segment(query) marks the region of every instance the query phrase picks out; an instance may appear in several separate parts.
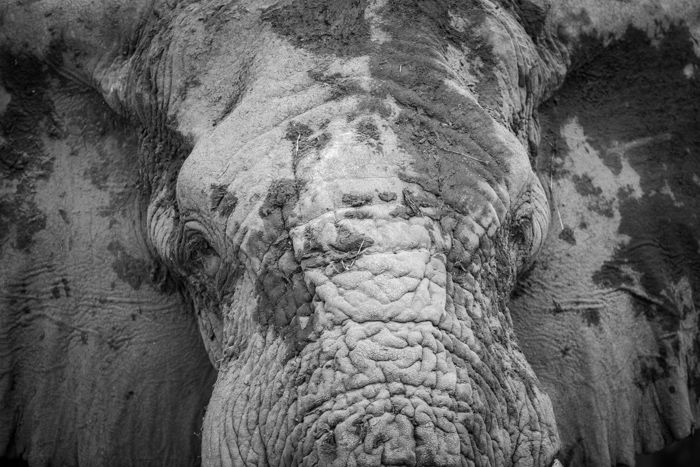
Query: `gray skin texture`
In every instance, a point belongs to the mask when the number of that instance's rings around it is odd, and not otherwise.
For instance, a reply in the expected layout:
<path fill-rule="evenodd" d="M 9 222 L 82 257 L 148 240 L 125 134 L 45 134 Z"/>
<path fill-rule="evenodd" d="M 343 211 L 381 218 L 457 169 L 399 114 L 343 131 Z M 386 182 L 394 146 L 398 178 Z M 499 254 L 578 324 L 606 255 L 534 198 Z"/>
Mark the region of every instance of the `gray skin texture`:
<path fill-rule="evenodd" d="M 634 465 L 636 452 L 650 452 L 689 434 L 697 422 L 697 317 L 693 296 L 698 276 L 695 197 L 693 121 L 697 124 L 698 8 L 690 1 L 433 2 L 347 1 L 222 2 L 7 1 L 0 6 L 0 149 L 0 457 L 25 459 L 32 465 L 474 465 L 547 466 L 558 456 L 571 465 Z M 669 36 L 671 46 L 648 64 L 655 74 L 631 87 L 615 69 L 615 61 L 632 55 L 641 65 Z M 677 93 L 669 116 L 648 122 L 641 117 L 663 113 L 666 104 L 651 105 L 663 89 L 687 89 L 688 98 Z M 588 78 L 618 84 L 605 94 L 591 94 Z M 660 227 L 632 221 L 673 217 Z M 610 63 L 586 78 L 589 63 Z"/>

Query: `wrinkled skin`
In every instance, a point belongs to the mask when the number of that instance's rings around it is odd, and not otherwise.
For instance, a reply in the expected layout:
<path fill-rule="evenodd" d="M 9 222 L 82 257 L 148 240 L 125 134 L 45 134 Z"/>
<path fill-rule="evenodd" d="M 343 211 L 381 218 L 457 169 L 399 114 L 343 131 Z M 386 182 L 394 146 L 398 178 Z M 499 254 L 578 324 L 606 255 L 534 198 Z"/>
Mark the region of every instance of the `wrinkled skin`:
<path fill-rule="evenodd" d="M 689 2 L 455 2 L 323 1 L 254 2 L 10 2 L 0 7 L 2 154 L 0 282 L 0 457 L 25 459 L 32 465 L 250 465 L 550 465 L 557 456 L 570 465 L 634 465 L 636 452 L 651 452 L 690 434 L 697 420 L 697 317 L 694 298 L 700 267 L 697 257 L 697 100 L 699 10 Z M 661 172 L 657 160 L 670 154 Z"/>

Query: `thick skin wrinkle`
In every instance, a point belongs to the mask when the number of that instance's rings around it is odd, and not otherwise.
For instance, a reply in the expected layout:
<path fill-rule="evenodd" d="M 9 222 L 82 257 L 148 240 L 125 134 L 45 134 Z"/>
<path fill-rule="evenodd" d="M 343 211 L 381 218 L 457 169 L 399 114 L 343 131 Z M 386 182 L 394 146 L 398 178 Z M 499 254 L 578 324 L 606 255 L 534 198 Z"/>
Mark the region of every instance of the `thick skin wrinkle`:
<path fill-rule="evenodd" d="M 543 465 L 550 461 L 559 443 L 549 400 L 540 390 L 532 372 L 513 339 L 502 287 L 494 276 L 504 262 L 501 230 L 485 233 L 480 243 L 489 247 L 471 251 L 475 258 L 465 270 L 454 267 L 454 246 L 462 242 L 435 221 L 425 217 L 344 219 L 336 222 L 332 214 L 291 230 L 292 243 L 308 289 L 314 291 L 309 314 L 300 320 L 298 315 L 286 326 L 305 329 L 305 344 L 299 352 L 285 330 L 270 326 L 252 335 L 246 349 L 221 370 L 205 420 L 203 458 L 205 465 L 229 465 L 223 459 L 257 465 Z M 362 238 L 368 246 L 361 256 L 337 258 L 338 232 L 348 237 Z M 317 243 L 310 242 L 308 231 L 323 232 Z M 400 238 L 390 234 L 398 230 L 404 233 Z M 513 281 L 501 273 L 499 281 Z M 235 301 L 230 310 L 239 308 Z"/>

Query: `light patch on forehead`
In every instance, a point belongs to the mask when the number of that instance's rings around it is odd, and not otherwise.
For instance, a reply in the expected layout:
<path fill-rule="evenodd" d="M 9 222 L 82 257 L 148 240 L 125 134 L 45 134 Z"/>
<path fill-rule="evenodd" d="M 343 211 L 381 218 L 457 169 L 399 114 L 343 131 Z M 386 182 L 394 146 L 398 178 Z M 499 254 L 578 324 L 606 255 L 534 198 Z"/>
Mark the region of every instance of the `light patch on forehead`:
<path fill-rule="evenodd" d="M 370 37 L 371 41 L 381 44 L 387 42 L 391 39 L 390 37 L 383 27 L 383 22 L 379 12 L 387 4 L 387 0 L 374 0 L 369 2 L 369 4 L 365 11 L 365 18 L 369 24 L 370 30 Z"/>
<path fill-rule="evenodd" d="M 272 126 L 289 115 L 300 113 L 299 101 L 307 101 L 312 97 L 304 95 L 311 82 L 307 72 L 318 67 L 319 61 L 316 56 L 293 46 L 287 41 L 264 31 L 257 36 L 228 31 L 229 36 L 220 33 L 218 47 L 207 62 L 209 66 L 197 74 L 199 85 L 188 90 L 186 99 L 178 109 L 177 117 L 180 133 L 193 135 L 195 141 L 209 137 L 213 125 L 228 119 L 237 113 L 246 113 L 247 117 L 238 122 L 238 135 L 245 141 L 248 134 L 258 134 L 263 130 Z M 217 113 L 222 111 L 221 97 L 233 96 L 237 91 L 242 93 L 239 101 L 228 115 Z M 239 80 L 244 80 L 242 91 L 234 86 Z M 235 41 L 235 46 L 227 47 L 225 41 Z M 250 62 L 245 62 L 246 56 Z"/>
<path fill-rule="evenodd" d="M 283 136 L 288 123 L 320 108 L 327 99 L 328 91 L 324 85 L 316 83 L 309 77 L 308 70 L 317 69 L 320 61 L 312 55 L 292 47 L 285 40 L 273 39 L 261 55 L 255 76 L 251 77 L 242 99 L 223 120 L 214 127 L 195 131 L 193 126 L 188 126 L 197 137 L 195 147 L 183 165 L 178 177 L 177 188 L 178 201 L 182 208 L 208 212 L 210 202 L 211 186 L 231 185 L 230 190 L 238 195 L 241 208 L 253 202 L 252 197 L 264 198 L 264 191 L 272 178 L 293 178 L 290 144 Z M 366 58 L 333 65 L 333 73 L 337 71 L 360 76 L 367 75 L 368 66 Z M 211 80 L 222 79 L 218 72 L 212 76 L 206 75 L 204 79 Z M 196 110 L 188 115 L 201 116 Z M 208 102 L 204 100 L 198 105 L 207 106 Z"/>
<path fill-rule="evenodd" d="M 358 140 L 358 134 L 355 126 L 356 122 L 349 123 L 342 117 L 330 122 L 326 129 L 333 137 L 322 152 L 320 159 L 303 163 L 298 169 L 311 180 L 350 179 L 369 174 L 380 176 L 391 176 L 397 166 L 408 161 L 403 153 L 395 150 L 397 144 L 390 129 L 381 124 L 377 127 L 383 147 L 380 158 L 371 144 Z M 374 123 L 374 120 L 366 120 Z"/>
<path fill-rule="evenodd" d="M 177 199 L 182 211 L 194 210 L 210 219 L 216 218 L 211 213 L 213 187 L 225 187 L 238 198 L 240 208 L 230 220 L 238 220 L 259 199 L 264 198 L 267 187 L 273 178 L 293 178 L 290 151 L 290 143 L 284 139 L 284 125 L 279 125 L 261 134 L 247 142 L 239 141 L 240 135 L 236 134 L 237 127 L 234 121 L 221 124 L 215 133 L 200 141 L 183 164 L 177 180 Z M 219 221 L 226 222 L 226 218 Z"/>

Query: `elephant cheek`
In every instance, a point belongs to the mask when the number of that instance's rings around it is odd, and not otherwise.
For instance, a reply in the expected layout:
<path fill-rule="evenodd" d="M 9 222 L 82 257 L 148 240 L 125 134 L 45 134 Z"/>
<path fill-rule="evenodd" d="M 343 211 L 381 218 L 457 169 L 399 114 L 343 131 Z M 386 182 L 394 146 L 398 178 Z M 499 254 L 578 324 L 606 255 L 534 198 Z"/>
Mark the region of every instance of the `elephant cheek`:
<path fill-rule="evenodd" d="M 221 372 L 205 419 L 203 455 L 205 463 L 255 464 L 336 465 L 462 465 L 466 459 L 477 465 L 543 465 L 550 462 L 559 445 L 550 403 L 516 345 L 497 282 L 499 268 L 491 240 L 483 240 L 479 249 L 471 251 L 469 262 L 454 266 L 454 236 L 445 235 L 439 224 L 427 218 L 378 221 L 374 219 L 352 220 L 341 226 L 341 236 L 332 234 L 330 224 L 311 227 L 329 238 L 316 237 L 313 255 L 306 255 L 303 246 L 311 243 L 292 237 L 307 289 L 313 292 L 306 324 L 310 329 L 300 346 L 282 328 L 260 326 L 251 336 L 244 351 Z M 361 239 L 363 254 L 337 261 L 334 256 L 346 242 Z"/>

